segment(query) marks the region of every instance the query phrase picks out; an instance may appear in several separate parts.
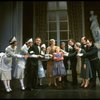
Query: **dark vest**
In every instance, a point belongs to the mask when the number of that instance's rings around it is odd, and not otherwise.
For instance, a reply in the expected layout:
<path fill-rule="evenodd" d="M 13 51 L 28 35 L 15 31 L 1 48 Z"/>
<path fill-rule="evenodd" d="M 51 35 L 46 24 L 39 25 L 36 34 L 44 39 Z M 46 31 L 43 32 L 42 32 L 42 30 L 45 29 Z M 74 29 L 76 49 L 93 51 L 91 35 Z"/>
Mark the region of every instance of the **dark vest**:
<path fill-rule="evenodd" d="M 31 56 L 33 54 L 40 55 L 41 49 L 39 53 L 38 45 L 35 44 L 31 47 L 30 47 L 28 51 Z M 38 58 L 27 58 L 29 59 L 29 64 L 30 62 L 33 67 L 38 66 Z M 33 53 L 31 55 L 30 52 L 33 51 Z"/>

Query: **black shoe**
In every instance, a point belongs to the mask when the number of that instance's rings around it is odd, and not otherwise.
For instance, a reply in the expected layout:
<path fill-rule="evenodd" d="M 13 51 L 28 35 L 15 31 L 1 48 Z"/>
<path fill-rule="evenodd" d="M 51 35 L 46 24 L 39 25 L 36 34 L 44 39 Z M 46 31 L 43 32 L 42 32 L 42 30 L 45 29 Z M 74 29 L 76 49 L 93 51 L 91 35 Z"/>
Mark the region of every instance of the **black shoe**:
<path fill-rule="evenodd" d="M 26 88 L 26 90 L 33 91 L 35 89 L 31 88 Z"/>
<path fill-rule="evenodd" d="M 88 87 L 92 89 L 96 88 L 96 85 L 91 85 Z"/>
<path fill-rule="evenodd" d="M 76 82 L 72 82 L 72 86 L 73 84 L 74 86 L 79 84 Z"/>

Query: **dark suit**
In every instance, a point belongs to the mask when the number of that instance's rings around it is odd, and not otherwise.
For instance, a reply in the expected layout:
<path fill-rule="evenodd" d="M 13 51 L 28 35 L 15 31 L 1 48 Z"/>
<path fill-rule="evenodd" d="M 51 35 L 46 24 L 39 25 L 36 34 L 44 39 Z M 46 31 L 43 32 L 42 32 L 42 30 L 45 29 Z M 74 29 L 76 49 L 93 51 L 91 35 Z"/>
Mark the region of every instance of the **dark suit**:
<path fill-rule="evenodd" d="M 38 82 L 38 58 L 28 58 L 27 61 L 26 69 L 27 75 L 26 74 L 27 80 L 27 87 L 30 88 L 36 88 L 38 84 L 37 80 Z M 38 50 L 38 45 L 35 44 L 31 47 L 30 48 L 28 51 L 30 55 L 35 54 L 35 55 L 39 55 L 40 53 L 39 48 Z"/>
<path fill-rule="evenodd" d="M 72 84 L 75 85 L 76 85 L 78 81 L 77 78 L 77 70 L 76 72 L 77 59 L 76 55 L 77 53 L 73 45 L 72 49 L 69 50 L 69 56 L 68 56 L 70 60 L 70 65 L 72 72 Z"/>

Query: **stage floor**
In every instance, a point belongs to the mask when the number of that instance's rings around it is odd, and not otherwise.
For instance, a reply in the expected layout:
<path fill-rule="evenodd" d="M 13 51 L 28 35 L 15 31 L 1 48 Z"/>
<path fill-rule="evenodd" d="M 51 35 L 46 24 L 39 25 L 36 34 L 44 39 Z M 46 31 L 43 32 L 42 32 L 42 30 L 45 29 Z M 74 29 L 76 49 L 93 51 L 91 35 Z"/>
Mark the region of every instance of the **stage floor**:
<path fill-rule="evenodd" d="M 44 86 L 40 86 L 36 89 L 32 90 L 34 91 L 26 90 L 24 91 L 20 90 L 19 86 L 17 85 L 19 85 L 19 81 L 17 80 L 13 80 L 12 85 L 12 89 L 13 91 L 9 93 L 6 93 L 3 85 L 1 81 L 0 84 L 0 100 L 1 98 L 4 99 L 33 99 L 31 98 L 40 99 L 68 99 L 66 98 L 73 99 L 94 99 L 92 98 L 97 99 L 99 99 L 100 97 L 100 84 L 98 78 L 97 81 L 97 87 L 95 88 L 90 89 L 90 88 L 85 89 L 81 88 L 80 89 L 80 84 L 76 85 L 72 85 L 71 82 L 71 76 L 68 77 L 69 81 L 70 82 L 65 83 L 63 87 L 62 88 L 58 88 L 53 86 L 48 87 L 47 84 L 44 84 Z"/>

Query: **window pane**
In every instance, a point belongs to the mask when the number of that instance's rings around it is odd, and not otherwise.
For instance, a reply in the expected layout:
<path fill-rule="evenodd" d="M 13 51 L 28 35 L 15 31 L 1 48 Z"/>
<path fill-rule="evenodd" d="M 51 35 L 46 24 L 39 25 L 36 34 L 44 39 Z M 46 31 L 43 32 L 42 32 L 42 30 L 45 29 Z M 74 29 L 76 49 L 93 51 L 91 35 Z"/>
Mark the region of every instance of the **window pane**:
<path fill-rule="evenodd" d="M 67 26 L 68 28 L 67 23 L 68 22 L 60 22 L 60 30 L 68 30 Z"/>
<path fill-rule="evenodd" d="M 65 32 L 60 32 L 60 40 L 67 40 L 68 38 L 68 32 L 67 31 Z"/>
<path fill-rule="evenodd" d="M 60 20 L 68 20 L 67 17 L 67 10 L 65 11 L 61 11 L 59 12 L 59 16 Z"/>
<path fill-rule="evenodd" d="M 48 16 L 49 19 L 47 20 L 52 21 L 56 21 L 56 16 L 55 12 L 50 12 L 49 11 Z"/>
<path fill-rule="evenodd" d="M 56 10 L 57 8 L 56 2 L 48 2 L 48 10 Z"/>
<path fill-rule="evenodd" d="M 56 41 L 57 37 L 57 32 L 49 32 L 49 39 L 55 39 Z"/>
<path fill-rule="evenodd" d="M 65 1 L 61 1 L 63 2 L 59 2 L 59 9 L 67 9 L 67 2 Z"/>
<path fill-rule="evenodd" d="M 54 30 L 56 30 L 56 22 L 49 22 L 49 31 Z"/>

